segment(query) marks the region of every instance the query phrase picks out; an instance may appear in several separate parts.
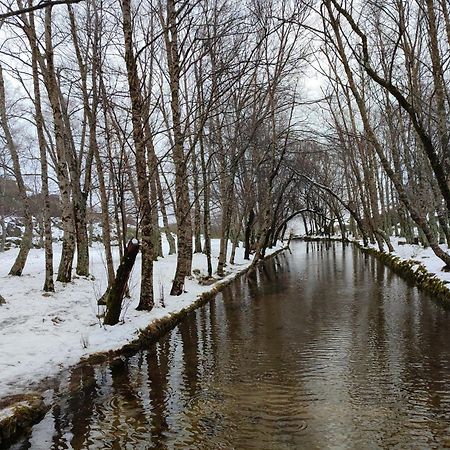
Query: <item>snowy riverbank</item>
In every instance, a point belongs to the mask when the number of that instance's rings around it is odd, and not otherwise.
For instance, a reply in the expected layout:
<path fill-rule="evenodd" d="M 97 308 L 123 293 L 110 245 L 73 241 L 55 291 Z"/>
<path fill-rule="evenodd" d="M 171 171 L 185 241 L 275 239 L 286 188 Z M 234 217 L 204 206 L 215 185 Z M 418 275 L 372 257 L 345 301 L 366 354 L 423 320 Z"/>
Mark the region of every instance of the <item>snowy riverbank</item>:
<path fill-rule="evenodd" d="M 200 285 L 195 277 L 186 280 L 185 293 L 178 298 L 169 295 L 172 278 L 175 270 L 176 255 L 162 257 L 154 264 L 154 287 L 156 307 L 150 312 L 135 311 L 139 296 L 140 254 L 136 262 L 130 282 L 131 299 L 125 299 L 121 323 L 113 327 L 103 327 L 97 316 L 100 312 L 97 301 L 106 288 L 106 274 L 103 249 L 99 243 L 91 249 L 90 259 L 92 278 L 76 278 L 69 284 L 56 283 L 56 293 L 46 294 L 41 291 L 44 278 L 44 251 L 32 249 L 22 277 L 11 277 L 7 275 L 18 250 L 14 249 L 0 254 L 0 291 L 7 303 L 0 308 L 0 397 L 25 391 L 30 384 L 56 374 L 60 370 L 75 364 L 82 358 L 94 353 L 118 349 L 137 338 L 140 330 L 146 327 L 153 321 L 177 312 L 194 302 L 201 294 L 210 290 L 219 283 L 234 277 L 252 262 L 244 260 L 244 250 L 241 246 L 236 251 L 235 264 L 226 266 L 226 277 L 209 286 Z M 195 254 L 193 260 L 193 271 L 199 275 L 206 275 L 206 257 L 202 254 Z M 219 251 L 219 240 L 212 240 L 213 267 L 217 267 L 217 258 Z M 55 271 L 62 247 L 55 246 Z M 281 248 L 281 246 L 267 250 L 268 255 Z M 164 255 L 168 252 L 167 243 L 164 243 Z M 115 248 L 115 262 L 118 263 L 118 252 Z M 163 296 L 165 308 L 159 302 Z"/>
<path fill-rule="evenodd" d="M 425 267 L 430 274 L 435 274 L 436 277 L 445 282 L 450 284 L 450 273 L 442 270 L 446 264 L 434 254 L 431 248 L 424 248 L 423 246 L 410 244 L 398 245 L 399 239 L 395 238 L 391 240 L 395 250 L 394 255 L 399 257 L 403 260 L 413 260 Z M 448 245 L 441 245 L 441 248 L 448 253 L 450 252 Z"/>

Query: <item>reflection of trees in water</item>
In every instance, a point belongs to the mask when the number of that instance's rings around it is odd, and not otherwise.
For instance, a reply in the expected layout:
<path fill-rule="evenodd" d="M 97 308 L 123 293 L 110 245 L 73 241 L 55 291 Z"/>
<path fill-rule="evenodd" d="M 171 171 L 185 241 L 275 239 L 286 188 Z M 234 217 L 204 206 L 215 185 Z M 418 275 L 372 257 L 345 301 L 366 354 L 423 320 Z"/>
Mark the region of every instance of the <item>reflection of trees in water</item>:
<path fill-rule="evenodd" d="M 218 343 L 218 336 L 217 332 L 218 322 L 217 314 L 218 302 L 218 298 L 212 300 L 209 304 L 209 337 L 211 344 L 210 357 L 212 358 L 213 364 L 211 365 L 211 369 L 215 368 L 220 355 L 220 351 Z"/>
<path fill-rule="evenodd" d="M 66 414 L 67 414 L 63 401 L 59 401 L 52 409 L 52 414 L 54 422 L 54 432 L 52 438 L 52 450 L 63 449 L 68 448 L 65 442 L 64 436 L 65 434 L 65 429 L 67 428 L 68 422 Z M 58 392 L 58 388 L 55 391 L 55 399 Z"/>
<path fill-rule="evenodd" d="M 196 315 L 192 312 L 187 319 L 182 321 L 178 326 L 181 338 L 183 353 L 183 372 L 184 370 L 183 378 L 188 395 L 187 397 L 193 398 L 196 396 L 198 389 L 198 381 L 199 377 L 198 370 L 198 342 L 197 325 L 195 319 Z"/>
<path fill-rule="evenodd" d="M 165 434 L 169 429 L 166 416 L 167 415 L 166 404 L 169 395 L 168 388 L 168 382 L 167 378 L 169 369 L 168 365 L 170 350 L 170 340 L 166 337 L 158 344 L 154 345 L 146 352 L 145 357 L 147 365 L 147 370 L 149 395 L 152 408 L 151 423 L 152 444 L 154 449 L 159 449 L 163 450 L 167 448 L 165 442 Z"/>
<path fill-rule="evenodd" d="M 110 367 L 112 379 L 112 385 L 114 393 L 115 401 L 112 402 L 114 414 L 114 423 L 119 426 L 113 426 L 113 432 L 115 435 L 114 443 L 121 442 L 124 444 L 133 440 L 129 434 L 144 434 L 149 429 L 149 425 L 141 398 L 138 393 L 140 386 L 135 384 L 130 378 L 130 363 L 132 359 L 125 359 L 119 358 Z M 122 426 L 123 421 L 126 426 Z"/>
<path fill-rule="evenodd" d="M 248 288 L 250 297 L 256 297 L 258 293 L 258 277 L 259 279 L 257 270 L 252 270 L 247 273 L 246 278 L 246 279 L 248 283 Z"/>
<path fill-rule="evenodd" d="M 90 425 L 96 406 L 96 399 L 98 396 L 98 389 L 95 377 L 94 367 L 87 365 L 78 366 L 71 370 L 68 379 L 68 386 L 63 386 L 64 382 L 62 380 L 60 386 L 55 388 L 54 398 L 56 402 L 51 411 L 53 426 L 52 443 L 50 448 L 53 450 L 59 450 L 71 448 L 78 450 L 87 446 L 90 438 L 91 429 Z M 60 390 L 64 390 L 68 389 L 69 393 L 60 394 Z M 68 441 L 70 438 L 70 446 Z"/>
<path fill-rule="evenodd" d="M 91 365 L 84 365 L 71 371 L 69 386 L 71 392 L 76 392 L 79 394 L 69 397 L 68 403 L 68 419 L 71 423 L 71 431 L 73 435 L 71 442 L 72 448 L 77 449 L 84 448 L 87 443 L 91 431 L 90 424 L 95 406 L 95 401 L 98 395 L 94 369 Z"/>
<path fill-rule="evenodd" d="M 275 269 L 275 263 L 273 259 L 271 259 L 262 264 L 262 271 L 267 281 L 272 281 L 275 277 L 276 276 Z"/>

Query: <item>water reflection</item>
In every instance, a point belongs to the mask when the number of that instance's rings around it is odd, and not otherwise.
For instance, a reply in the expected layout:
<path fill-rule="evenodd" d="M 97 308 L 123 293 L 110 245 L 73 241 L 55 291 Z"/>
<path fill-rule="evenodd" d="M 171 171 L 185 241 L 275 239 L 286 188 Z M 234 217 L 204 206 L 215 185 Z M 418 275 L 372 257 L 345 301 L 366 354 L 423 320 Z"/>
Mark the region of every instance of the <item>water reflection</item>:
<path fill-rule="evenodd" d="M 42 422 L 34 427 L 29 438 L 13 448 L 18 449 L 241 449 L 356 448 L 450 448 L 450 333 L 448 313 L 375 260 L 345 244 L 294 243 L 294 252 L 269 261 L 255 273 L 237 281 L 213 301 L 197 311 L 159 342 L 133 356 L 117 358 L 107 364 L 77 368 L 65 377 L 53 394 L 54 406 Z"/>

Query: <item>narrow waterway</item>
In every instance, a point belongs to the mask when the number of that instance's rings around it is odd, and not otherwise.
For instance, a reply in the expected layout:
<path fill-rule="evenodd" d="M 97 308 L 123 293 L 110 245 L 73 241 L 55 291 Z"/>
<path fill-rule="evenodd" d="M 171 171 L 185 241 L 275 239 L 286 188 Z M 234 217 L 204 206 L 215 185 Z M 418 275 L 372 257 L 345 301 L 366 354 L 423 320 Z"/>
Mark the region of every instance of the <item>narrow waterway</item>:
<path fill-rule="evenodd" d="M 450 314 L 373 258 L 363 254 L 356 248 L 339 244 L 293 242 L 291 254 L 285 253 L 265 263 L 254 276 L 241 278 L 210 303 L 196 311 L 155 345 L 130 357 L 121 357 L 107 364 L 73 370 L 61 379 L 59 388 L 51 394 L 54 405 L 42 422 L 33 427 L 30 437 L 15 445 L 13 449 L 236 449 L 281 450 L 285 449 L 450 448 Z"/>

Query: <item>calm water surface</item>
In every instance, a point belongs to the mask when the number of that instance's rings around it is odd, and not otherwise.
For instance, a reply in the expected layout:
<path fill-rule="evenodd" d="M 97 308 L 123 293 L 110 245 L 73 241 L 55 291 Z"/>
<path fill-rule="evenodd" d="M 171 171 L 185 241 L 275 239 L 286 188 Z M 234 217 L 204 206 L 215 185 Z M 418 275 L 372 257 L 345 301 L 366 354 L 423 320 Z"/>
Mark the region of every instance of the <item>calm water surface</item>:
<path fill-rule="evenodd" d="M 341 244 L 293 243 L 293 253 L 282 255 L 266 263 L 255 275 L 237 281 L 209 304 L 199 309 L 158 343 L 130 357 L 122 357 L 106 364 L 76 369 L 62 377 L 59 388 L 49 394 L 54 405 L 42 422 L 34 427 L 29 438 L 16 445 L 13 449 L 268 449 L 450 448 L 450 314 L 374 259 Z"/>

